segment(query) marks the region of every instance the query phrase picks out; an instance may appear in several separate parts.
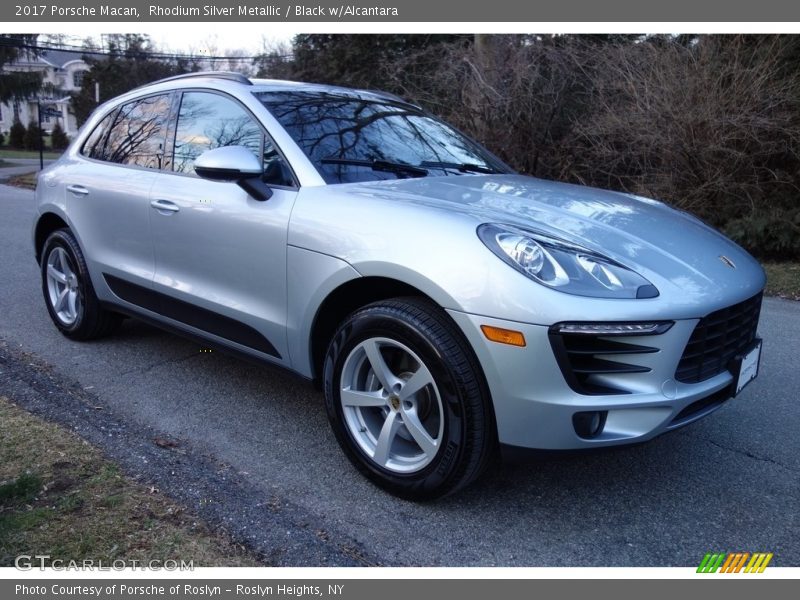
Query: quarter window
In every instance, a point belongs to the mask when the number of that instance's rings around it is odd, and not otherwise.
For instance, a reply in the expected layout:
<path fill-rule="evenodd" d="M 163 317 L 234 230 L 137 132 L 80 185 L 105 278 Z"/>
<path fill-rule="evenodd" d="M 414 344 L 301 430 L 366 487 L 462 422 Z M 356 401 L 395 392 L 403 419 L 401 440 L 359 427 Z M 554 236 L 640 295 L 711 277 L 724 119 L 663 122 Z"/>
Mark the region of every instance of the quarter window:
<path fill-rule="evenodd" d="M 166 168 L 164 147 L 166 138 L 166 126 L 169 118 L 171 104 L 169 95 L 157 95 L 140 99 L 122 106 L 106 140 L 105 160 L 121 164 L 157 169 Z"/>
<path fill-rule="evenodd" d="M 90 158 L 98 160 L 107 160 L 105 153 L 105 144 L 107 135 L 113 121 L 115 111 L 113 111 L 102 119 L 98 125 L 94 129 L 85 142 L 82 149 L 82 154 Z"/>

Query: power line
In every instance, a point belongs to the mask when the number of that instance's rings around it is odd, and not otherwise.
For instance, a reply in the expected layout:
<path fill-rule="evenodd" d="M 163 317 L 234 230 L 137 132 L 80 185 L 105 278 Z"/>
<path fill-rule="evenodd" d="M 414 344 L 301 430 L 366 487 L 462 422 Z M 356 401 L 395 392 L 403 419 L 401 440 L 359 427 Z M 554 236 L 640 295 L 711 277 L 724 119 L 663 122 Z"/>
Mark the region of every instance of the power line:
<path fill-rule="evenodd" d="M 251 61 L 263 58 L 291 59 L 294 55 L 288 54 L 277 55 L 268 53 L 250 56 L 211 56 L 200 54 L 183 54 L 156 52 L 138 51 L 128 58 L 135 58 L 139 57 L 160 60 L 184 60 L 195 61 L 199 60 L 220 61 Z M 13 40 L 0 38 L 0 46 L 41 52 L 56 51 L 91 56 L 125 57 L 125 51 L 115 52 L 89 49 L 75 45 L 61 45 L 21 44 Z"/>

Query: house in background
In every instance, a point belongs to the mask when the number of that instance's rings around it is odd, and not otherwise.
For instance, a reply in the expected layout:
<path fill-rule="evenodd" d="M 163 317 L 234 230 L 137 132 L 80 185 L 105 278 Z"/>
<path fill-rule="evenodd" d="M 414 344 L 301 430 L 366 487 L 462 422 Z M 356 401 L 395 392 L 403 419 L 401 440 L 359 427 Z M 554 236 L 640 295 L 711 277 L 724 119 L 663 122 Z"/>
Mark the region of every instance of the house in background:
<path fill-rule="evenodd" d="M 68 136 L 73 137 L 78 131 L 76 119 L 69 109 L 70 93 L 79 90 L 82 86 L 84 74 L 89 70 L 89 65 L 84 61 L 82 53 L 48 49 L 38 56 L 22 55 L 15 61 L 5 65 L 3 69 L 9 71 L 41 72 L 44 84 L 50 83 L 55 92 L 41 91 L 39 100 L 47 104 L 47 110 L 42 110 L 42 128 L 46 131 L 50 131 L 58 120 Z M 0 131 L 7 134 L 17 114 L 20 121 L 25 125 L 38 119 L 36 98 L 28 100 L 10 101 L 0 105 Z M 60 113 L 59 118 L 54 115 Z"/>

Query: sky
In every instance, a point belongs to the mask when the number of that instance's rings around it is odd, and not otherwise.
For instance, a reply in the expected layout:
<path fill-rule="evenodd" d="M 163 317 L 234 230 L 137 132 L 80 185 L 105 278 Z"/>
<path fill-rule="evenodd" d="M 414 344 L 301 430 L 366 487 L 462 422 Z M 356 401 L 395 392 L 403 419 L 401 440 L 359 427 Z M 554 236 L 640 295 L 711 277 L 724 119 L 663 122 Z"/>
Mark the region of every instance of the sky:
<path fill-rule="evenodd" d="M 82 23 L 72 31 L 68 24 L 63 24 L 59 32 L 70 36 L 70 43 L 80 43 L 85 37 L 92 37 L 99 41 L 101 33 L 141 33 L 149 35 L 159 50 L 165 52 L 225 55 L 227 51 L 242 50 L 248 55 L 255 55 L 261 53 L 265 46 L 269 48 L 282 44 L 289 45 L 296 31 L 285 25 L 279 28 L 266 23 L 237 23 L 235 27 L 230 25 L 197 23 L 187 24 L 150 23 L 140 24 L 133 29 L 129 24 L 123 28 L 105 23 Z"/>
<path fill-rule="evenodd" d="M 269 46 L 284 43 L 289 45 L 294 34 L 277 31 L 272 32 L 252 29 L 248 31 L 210 27 L 203 28 L 187 27 L 185 31 L 177 31 L 151 34 L 151 37 L 161 51 L 189 52 L 204 51 L 224 55 L 226 50 L 235 50 L 242 49 L 251 55 L 261 53 L 265 43 Z"/>

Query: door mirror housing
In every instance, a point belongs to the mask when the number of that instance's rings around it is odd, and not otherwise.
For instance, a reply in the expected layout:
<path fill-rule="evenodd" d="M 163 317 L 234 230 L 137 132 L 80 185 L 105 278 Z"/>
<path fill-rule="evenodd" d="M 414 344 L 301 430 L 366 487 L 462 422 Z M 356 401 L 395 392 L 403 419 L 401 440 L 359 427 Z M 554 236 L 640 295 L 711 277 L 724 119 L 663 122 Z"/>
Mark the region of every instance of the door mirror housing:
<path fill-rule="evenodd" d="M 204 151 L 195 161 L 194 167 L 197 175 L 205 179 L 220 181 L 237 181 L 244 178 L 259 177 L 262 173 L 262 168 L 260 162 L 250 150 L 243 146 L 225 146 Z"/>
<path fill-rule="evenodd" d="M 243 146 L 225 146 L 204 151 L 195 161 L 194 166 L 195 173 L 201 178 L 214 181 L 234 182 L 255 199 L 261 201 L 268 200 L 272 195 L 272 191 L 261 179 L 263 172 L 260 162 L 249 149 Z"/>

